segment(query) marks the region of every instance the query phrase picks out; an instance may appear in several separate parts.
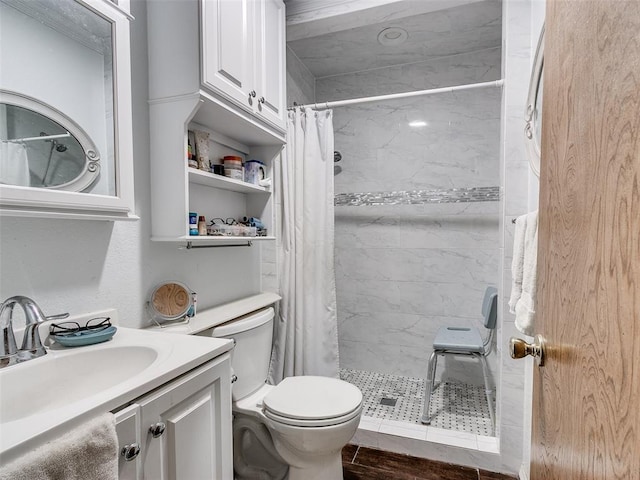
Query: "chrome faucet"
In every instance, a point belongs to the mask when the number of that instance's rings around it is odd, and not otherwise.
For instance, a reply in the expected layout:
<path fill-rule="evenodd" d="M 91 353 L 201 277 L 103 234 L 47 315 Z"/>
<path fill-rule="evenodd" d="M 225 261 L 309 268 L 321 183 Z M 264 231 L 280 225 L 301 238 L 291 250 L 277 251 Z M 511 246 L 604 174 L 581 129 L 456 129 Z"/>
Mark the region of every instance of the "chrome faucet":
<path fill-rule="evenodd" d="M 4 301 L 0 307 L 0 368 L 8 366 L 42 356 L 47 353 L 45 348 L 42 344 L 39 333 L 38 327 L 43 321 L 67 318 L 70 314 L 66 313 L 52 316 L 45 316 L 34 300 L 24 296 L 14 296 Z M 13 308 L 18 305 L 25 311 L 26 322 L 22 345 L 18 351 L 17 347 L 12 322 Z"/>

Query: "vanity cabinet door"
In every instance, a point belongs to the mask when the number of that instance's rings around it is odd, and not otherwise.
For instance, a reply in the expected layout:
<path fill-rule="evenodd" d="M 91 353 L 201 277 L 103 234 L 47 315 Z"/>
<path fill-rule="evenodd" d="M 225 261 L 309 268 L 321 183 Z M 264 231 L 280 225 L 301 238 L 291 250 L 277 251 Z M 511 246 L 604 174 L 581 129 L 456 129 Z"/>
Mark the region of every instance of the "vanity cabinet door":
<path fill-rule="evenodd" d="M 209 479 L 233 479 L 232 448 L 232 431 L 230 356 L 226 354 L 191 372 L 144 398 L 140 401 L 141 417 L 142 458 L 144 478 L 151 480 Z"/>
<path fill-rule="evenodd" d="M 141 457 L 138 449 L 141 449 L 139 433 L 140 432 L 139 421 L 139 405 L 133 404 L 115 413 L 116 423 L 116 431 L 118 438 L 119 453 L 118 472 L 118 476 L 119 480 L 139 480 L 141 477 Z"/>
<path fill-rule="evenodd" d="M 272 123 L 284 129 L 285 125 L 285 113 L 286 109 L 285 100 L 286 95 L 285 86 L 285 64 L 286 60 L 285 45 L 285 6 L 282 0 L 262 0 L 255 3 L 256 23 L 255 21 L 256 35 L 255 47 L 256 55 L 255 59 L 256 71 L 257 97 L 257 113 Z"/>
<path fill-rule="evenodd" d="M 247 0 L 201 0 L 202 61 L 202 82 L 204 86 L 229 98 L 239 105 L 251 111 L 257 101 L 255 90 L 253 55 L 253 28 L 252 21 L 254 4 Z"/>

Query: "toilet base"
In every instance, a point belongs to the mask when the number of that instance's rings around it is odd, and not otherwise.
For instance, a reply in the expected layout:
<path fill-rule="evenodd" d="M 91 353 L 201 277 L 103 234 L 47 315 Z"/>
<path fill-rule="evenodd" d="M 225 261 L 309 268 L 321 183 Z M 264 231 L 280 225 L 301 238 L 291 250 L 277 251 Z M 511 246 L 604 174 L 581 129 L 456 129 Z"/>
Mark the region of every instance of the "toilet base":
<path fill-rule="evenodd" d="M 313 465 L 308 465 L 303 468 L 299 468 L 292 465 L 289 466 L 289 473 L 288 480 L 343 480 L 343 472 L 341 450 L 338 453 L 319 458 L 317 462 Z"/>

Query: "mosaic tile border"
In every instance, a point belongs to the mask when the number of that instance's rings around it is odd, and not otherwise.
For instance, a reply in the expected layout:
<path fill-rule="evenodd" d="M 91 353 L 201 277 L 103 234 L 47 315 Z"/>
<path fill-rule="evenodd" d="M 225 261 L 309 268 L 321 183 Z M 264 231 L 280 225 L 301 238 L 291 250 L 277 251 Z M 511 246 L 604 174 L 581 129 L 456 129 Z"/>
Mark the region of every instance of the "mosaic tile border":
<path fill-rule="evenodd" d="M 452 203 L 485 202 L 494 202 L 500 200 L 500 187 L 485 187 L 457 188 L 445 190 L 422 190 L 379 192 L 349 193 L 336 194 L 334 197 L 334 206 L 369 206 L 392 205 L 410 205 Z"/>

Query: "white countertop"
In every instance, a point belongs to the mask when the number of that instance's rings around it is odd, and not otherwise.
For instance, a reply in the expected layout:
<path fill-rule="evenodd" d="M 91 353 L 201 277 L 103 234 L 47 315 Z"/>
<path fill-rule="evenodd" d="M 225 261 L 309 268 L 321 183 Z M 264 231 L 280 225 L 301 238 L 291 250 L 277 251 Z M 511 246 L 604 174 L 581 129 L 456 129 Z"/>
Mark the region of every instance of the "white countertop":
<path fill-rule="evenodd" d="M 161 327 L 155 326 L 145 329 L 151 331 L 159 331 L 169 333 L 195 334 L 218 325 L 222 324 L 269 306 L 271 306 L 282 299 L 278 294 L 271 292 L 264 292 L 204 310 L 198 310 L 197 314 L 186 323 L 182 323 L 166 324 Z"/>
<path fill-rule="evenodd" d="M 168 333 L 159 335 L 151 331 L 119 327 L 115 336 L 107 342 L 95 345 L 73 348 L 48 349 L 48 355 L 0 370 L 1 399 L 7 418 L 11 418 L 11 402 L 29 401 L 37 406 L 36 413 L 5 422 L 0 415 L 0 461 L 4 463 L 38 445 L 54 438 L 95 415 L 116 409 L 185 373 L 223 354 L 232 348 L 232 342 L 227 340 Z M 82 398 L 62 398 L 65 394 L 51 393 L 56 388 L 51 387 L 44 391 L 39 390 L 39 385 L 31 383 L 46 361 L 55 366 L 56 359 L 62 359 L 61 365 L 70 365 L 63 357 L 82 354 L 91 350 L 102 350 L 96 355 L 87 358 L 109 359 L 90 366 L 91 375 L 78 376 L 77 382 L 84 382 L 90 386 L 83 390 L 90 392 Z M 91 386 L 93 376 L 108 376 L 116 363 L 120 352 L 140 346 L 147 347 L 145 351 L 153 350 L 157 353 L 151 364 L 138 373 L 133 373 L 110 388 L 100 390 L 93 393 Z M 59 375 L 74 375 L 74 371 L 60 371 Z M 47 402 L 44 408 L 40 402 Z M 15 379 L 19 379 L 15 388 Z M 55 399 L 54 403 L 47 398 Z M 55 385 L 55 380 L 49 385 Z"/>

